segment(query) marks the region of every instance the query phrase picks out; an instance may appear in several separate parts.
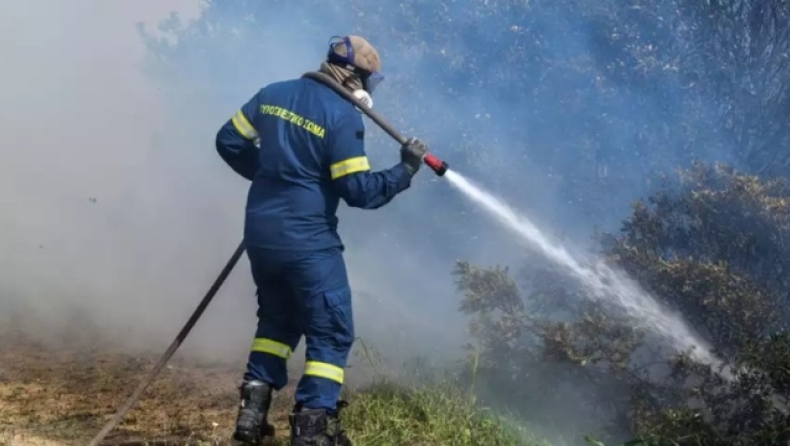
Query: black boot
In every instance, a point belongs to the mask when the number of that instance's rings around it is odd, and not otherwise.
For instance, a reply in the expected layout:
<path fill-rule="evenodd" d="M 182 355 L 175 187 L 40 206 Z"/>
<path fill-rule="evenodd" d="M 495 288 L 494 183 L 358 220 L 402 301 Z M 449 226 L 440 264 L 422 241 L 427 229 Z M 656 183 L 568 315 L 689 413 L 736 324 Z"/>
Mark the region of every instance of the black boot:
<path fill-rule="evenodd" d="M 265 437 L 269 437 L 274 435 L 274 427 L 268 424 L 267 418 L 272 399 L 272 387 L 261 381 L 253 380 L 243 382 L 241 389 L 240 404 L 236 424 L 236 429 L 233 436 L 234 439 L 240 442 L 252 445 L 257 445 Z"/>
<path fill-rule="evenodd" d="M 291 434 L 290 446 L 352 446 L 352 444 L 345 434 L 340 425 L 339 414 L 340 409 L 348 405 L 345 401 L 339 401 L 337 410 L 333 413 L 329 413 L 324 409 L 304 409 L 297 406 L 290 416 Z"/>

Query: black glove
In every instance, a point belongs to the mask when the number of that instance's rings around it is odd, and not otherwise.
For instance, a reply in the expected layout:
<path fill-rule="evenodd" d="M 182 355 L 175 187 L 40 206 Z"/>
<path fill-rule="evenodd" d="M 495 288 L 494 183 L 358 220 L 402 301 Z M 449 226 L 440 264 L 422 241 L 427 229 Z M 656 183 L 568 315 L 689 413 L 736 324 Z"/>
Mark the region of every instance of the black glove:
<path fill-rule="evenodd" d="M 413 176 L 420 168 L 423 162 L 423 158 L 427 152 L 427 146 L 416 138 L 409 138 L 401 147 L 400 154 L 401 152 L 401 161 L 407 170 L 409 174 Z"/>

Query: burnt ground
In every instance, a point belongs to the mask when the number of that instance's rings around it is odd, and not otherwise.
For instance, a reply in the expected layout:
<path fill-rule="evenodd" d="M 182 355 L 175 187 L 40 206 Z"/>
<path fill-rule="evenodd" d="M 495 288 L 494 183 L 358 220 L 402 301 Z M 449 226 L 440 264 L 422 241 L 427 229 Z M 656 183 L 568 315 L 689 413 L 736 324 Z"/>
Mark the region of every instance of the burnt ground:
<path fill-rule="evenodd" d="M 23 445 L 85 445 L 133 391 L 158 360 L 159 354 L 133 355 L 113 352 L 111 348 L 94 348 L 78 347 L 61 340 L 44 344 L 19 333 L 3 333 L 0 337 L 0 446 Z M 176 355 L 123 421 L 105 440 L 105 444 L 118 446 L 180 444 L 227 445 L 235 418 L 238 390 L 242 369 L 222 365 L 187 362 Z M 287 437 L 287 414 L 292 406 L 290 385 L 275 400 L 271 421 L 275 423 L 279 437 Z"/>

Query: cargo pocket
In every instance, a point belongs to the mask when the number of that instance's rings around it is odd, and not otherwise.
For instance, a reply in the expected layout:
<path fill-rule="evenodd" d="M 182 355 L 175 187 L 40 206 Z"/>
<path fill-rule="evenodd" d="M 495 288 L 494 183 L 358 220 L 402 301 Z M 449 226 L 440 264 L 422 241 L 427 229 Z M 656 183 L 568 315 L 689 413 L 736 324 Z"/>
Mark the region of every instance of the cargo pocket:
<path fill-rule="evenodd" d="M 324 293 L 326 309 L 329 314 L 331 328 L 335 335 L 337 342 L 343 346 L 350 348 L 354 340 L 354 329 L 351 291 L 348 287 L 343 289 L 328 291 Z"/>

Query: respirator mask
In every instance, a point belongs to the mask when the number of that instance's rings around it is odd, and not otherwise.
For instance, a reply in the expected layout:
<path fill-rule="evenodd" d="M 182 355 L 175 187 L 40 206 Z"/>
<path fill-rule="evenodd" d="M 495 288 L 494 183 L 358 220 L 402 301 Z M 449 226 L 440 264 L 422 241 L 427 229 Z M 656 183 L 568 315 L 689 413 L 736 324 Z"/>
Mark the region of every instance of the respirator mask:
<path fill-rule="evenodd" d="M 362 89 L 358 89 L 352 92 L 353 96 L 360 100 L 364 104 L 369 108 L 373 108 L 373 101 L 372 97 L 366 90 Z M 359 112 L 364 113 L 357 107 L 356 107 Z"/>
<path fill-rule="evenodd" d="M 330 47 L 327 56 L 328 62 L 351 71 L 353 76 L 362 82 L 363 89 L 357 89 L 353 91 L 353 95 L 369 108 L 372 108 L 373 104 L 372 94 L 376 87 L 384 80 L 384 76 L 377 72 L 372 72 L 358 67 L 355 63 L 355 53 L 349 38 L 347 37 L 333 37 L 330 41 Z M 335 47 L 341 43 L 346 47 L 346 56 L 339 55 L 335 50 Z"/>

